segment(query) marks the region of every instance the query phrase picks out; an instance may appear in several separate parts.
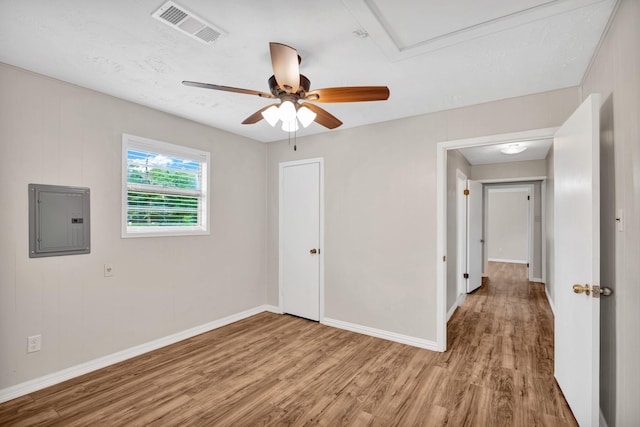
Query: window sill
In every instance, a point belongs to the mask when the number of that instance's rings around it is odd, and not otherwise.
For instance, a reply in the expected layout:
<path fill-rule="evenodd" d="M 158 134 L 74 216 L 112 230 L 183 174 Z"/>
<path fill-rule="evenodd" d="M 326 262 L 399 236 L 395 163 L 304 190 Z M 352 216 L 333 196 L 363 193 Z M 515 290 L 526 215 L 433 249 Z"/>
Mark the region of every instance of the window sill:
<path fill-rule="evenodd" d="M 121 234 L 121 238 L 134 238 L 157 237 L 168 237 L 193 236 L 209 235 L 210 231 L 201 227 L 186 229 L 182 228 L 160 227 L 145 227 L 144 230 L 137 230 L 133 231 L 129 230 L 123 230 Z"/>

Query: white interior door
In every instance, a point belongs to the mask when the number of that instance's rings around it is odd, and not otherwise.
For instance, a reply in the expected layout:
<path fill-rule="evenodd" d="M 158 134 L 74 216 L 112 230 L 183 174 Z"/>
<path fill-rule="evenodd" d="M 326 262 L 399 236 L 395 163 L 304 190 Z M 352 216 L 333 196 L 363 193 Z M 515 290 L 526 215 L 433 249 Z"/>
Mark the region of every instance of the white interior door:
<path fill-rule="evenodd" d="M 288 313 L 316 321 L 320 320 L 320 280 L 321 250 L 320 246 L 321 236 L 320 230 L 321 210 L 321 160 L 303 162 L 288 162 L 280 164 L 280 298 L 282 312 Z"/>
<path fill-rule="evenodd" d="M 467 177 L 460 170 L 456 170 L 456 227 L 457 239 L 456 244 L 457 248 L 456 255 L 456 273 L 457 293 L 456 298 L 467 292 L 467 283 L 466 274 L 468 270 L 467 255 L 467 197 L 466 193 L 467 187 Z"/>
<path fill-rule="evenodd" d="M 471 292 L 480 287 L 482 283 L 483 245 L 483 239 L 482 235 L 483 225 L 483 191 L 482 184 L 476 181 L 468 180 L 467 184 L 469 192 L 467 199 L 467 271 L 468 275 L 467 284 L 467 293 Z"/>
<path fill-rule="evenodd" d="M 553 144 L 554 156 L 554 196 L 555 276 L 553 281 L 555 292 L 555 376 L 580 426 L 598 426 L 599 419 L 599 293 L 574 293 L 573 284 L 592 286 L 599 283 L 600 252 L 599 241 L 599 95 L 590 95 L 556 133 Z"/>

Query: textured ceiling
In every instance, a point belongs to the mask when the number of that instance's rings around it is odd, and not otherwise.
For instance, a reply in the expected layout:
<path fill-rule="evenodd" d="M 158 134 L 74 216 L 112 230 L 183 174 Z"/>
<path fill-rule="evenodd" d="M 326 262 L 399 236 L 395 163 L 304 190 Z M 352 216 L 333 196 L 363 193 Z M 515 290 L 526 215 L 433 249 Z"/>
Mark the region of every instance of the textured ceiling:
<path fill-rule="evenodd" d="M 0 0 L 0 61 L 265 142 L 284 139 L 286 134 L 262 121 L 254 125 L 241 125 L 242 120 L 270 102 L 254 96 L 184 87 L 182 79 L 267 91 L 267 79 L 272 73 L 267 42 L 276 41 L 295 47 L 302 58 L 301 72 L 311 79 L 311 89 L 349 85 L 388 85 L 391 93 L 389 101 L 321 105 L 345 123 L 340 129 L 576 85 L 580 83 L 615 4 L 615 0 L 461 0 L 457 1 L 385 0 L 247 0 L 243 1 L 181 0 L 177 3 L 227 32 L 212 45 L 203 44 L 154 19 L 151 14 L 163 4 L 163 0 Z M 298 137 L 328 131 L 315 123 L 298 132 Z M 353 32 L 366 33 L 369 37 L 358 37 Z"/>

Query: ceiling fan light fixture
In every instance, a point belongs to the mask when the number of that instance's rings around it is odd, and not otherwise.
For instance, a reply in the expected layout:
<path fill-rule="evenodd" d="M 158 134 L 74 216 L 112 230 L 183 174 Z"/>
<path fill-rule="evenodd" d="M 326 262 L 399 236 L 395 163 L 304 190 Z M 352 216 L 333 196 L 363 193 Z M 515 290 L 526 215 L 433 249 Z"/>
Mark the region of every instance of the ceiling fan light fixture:
<path fill-rule="evenodd" d="M 294 116 L 293 120 L 285 121 L 283 121 L 282 128 L 283 131 L 288 132 L 294 132 L 298 130 L 299 128 L 298 123 L 295 117 Z"/>
<path fill-rule="evenodd" d="M 261 113 L 264 119 L 273 127 L 275 126 L 280 118 L 280 113 L 278 107 L 274 105 L 271 106 Z"/>
<path fill-rule="evenodd" d="M 317 115 L 316 113 L 312 111 L 308 108 L 304 106 L 302 106 L 298 109 L 297 114 L 297 118 L 300 122 L 304 128 L 308 127 L 315 119 Z"/>
<path fill-rule="evenodd" d="M 282 102 L 279 108 L 280 119 L 285 123 L 297 120 L 296 119 L 296 109 L 293 103 L 287 100 Z"/>
<path fill-rule="evenodd" d="M 515 143 L 514 144 L 510 144 L 500 150 L 502 153 L 507 154 L 517 154 L 522 152 L 526 150 L 527 148 L 528 147 Z"/>

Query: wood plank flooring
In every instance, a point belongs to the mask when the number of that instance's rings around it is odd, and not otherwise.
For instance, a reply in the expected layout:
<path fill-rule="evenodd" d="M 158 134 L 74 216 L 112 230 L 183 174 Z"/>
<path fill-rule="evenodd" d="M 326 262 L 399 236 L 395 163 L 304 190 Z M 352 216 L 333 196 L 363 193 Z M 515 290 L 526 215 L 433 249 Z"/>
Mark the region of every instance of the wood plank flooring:
<path fill-rule="evenodd" d="M 573 426 L 577 425 L 553 377 L 553 322 L 542 284 L 526 282 L 526 266 L 492 263 L 489 282 L 467 298 L 448 324 L 448 352 L 437 353 L 329 327 L 291 316 L 264 313 L 138 357 L 13 400 L 0 405 L 0 426 L 56 425 L 65 426 L 179 425 L 230 426 L 290 425 L 363 426 Z"/>

